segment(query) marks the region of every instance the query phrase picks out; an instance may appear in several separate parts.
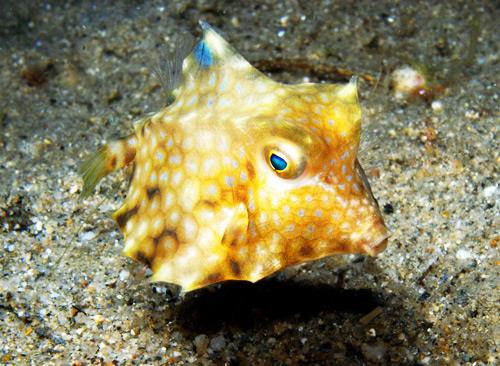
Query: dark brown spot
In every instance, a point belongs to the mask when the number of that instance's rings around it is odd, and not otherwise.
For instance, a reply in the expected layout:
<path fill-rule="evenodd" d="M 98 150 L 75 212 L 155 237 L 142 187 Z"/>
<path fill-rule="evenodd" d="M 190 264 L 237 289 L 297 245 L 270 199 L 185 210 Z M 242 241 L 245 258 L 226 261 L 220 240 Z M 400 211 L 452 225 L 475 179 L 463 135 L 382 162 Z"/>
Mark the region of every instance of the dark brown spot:
<path fill-rule="evenodd" d="M 123 230 L 125 226 L 129 219 L 137 213 L 139 208 L 136 206 L 122 213 L 116 217 L 116 220 L 120 228 Z"/>
<path fill-rule="evenodd" d="M 325 174 L 321 176 L 321 179 L 327 184 L 332 184 L 333 182 L 333 174 L 328 173 L 330 174 Z"/>
<path fill-rule="evenodd" d="M 122 96 L 119 90 L 115 89 L 116 90 L 111 91 L 111 93 L 105 97 L 108 104 L 114 103 L 115 102 L 121 99 Z"/>
<path fill-rule="evenodd" d="M 239 263 L 232 259 L 229 262 L 230 267 L 231 271 L 235 276 L 239 277 L 241 273 L 241 269 Z"/>
<path fill-rule="evenodd" d="M 160 189 L 158 187 L 154 187 L 152 188 L 148 188 L 146 191 L 147 196 L 150 201 L 155 195 L 160 193 Z"/>
<path fill-rule="evenodd" d="M 225 246 L 232 247 L 234 248 L 240 244 L 242 236 L 242 232 L 240 228 L 229 227 L 225 231 L 221 241 L 221 244 Z"/>
<path fill-rule="evenodd" d="M 201 203 L 199 204 L 207 206 L 211 208 L 215 208 L 217 205 L 218 204 L 214 201 L 210 200 L 203 200 L 199 202 Z"/>
<path fill-rule="evenodd" d="M 128 188 L 130 188 L 130 186 L 134 177 L 136 166 L 136 164 L 133 164 L 131 170 L 130 174 L 128 178 Z"/>
<path fill-rule="evenodd" d="M 229 236 L 227 231 L 225 231 L 221 240 L 222 245 L 229 246 L 227 245 L 232 246 L 235 244 L 235 240 L 234 236 L 231 237 Z"/>
<path fill-rule="evenodd" d="M 313 253 L 313 248 L 308 244 L 303 244 L 300 248 L 299 252 L 301 256 L 308 256 Z"/>
<path fill-rule="evenodd" d="M 154 250 L 153 263 L 153 271 L 164 262 L 167 258 L 171 258 L 177 250 L 179 245 L 178 243 L 177 236 L 176 232 L 172 230 L 164 230 L 161 234 L 154 238 L 153 239 Z M 168 247 L 161 245 L 162 239 L 168 237 L 170 237 L 175 242 L 172 247 Z"/>
<path fill-rule="evenodd" d="M 45 84 L 49 79 L 51 77 L 55 75 L 54 69 L 55 71 L 54 63 L 51 59 L 46 61 L 36 63 L 32 63 L 25 67 L 21 72 L 22 77 L 30 87 L 39 87 Z"/>
<path fill-rule="evenodd" d="M 250 180 L 254 179 L 255 175 L 255 170 L 253 166 L 250 162 L 247 162 L 246 167 L 247 168 L 248 176 Z"/>
<path fill-rule="evenodd" d="M 212 283 L 216 282 L 221 281 L 223 277 L 221 273 L 216 273 L 218 272 L 211 274 L 206 277 L 205 282 L 208 283 Z"/>
<path fill-rule="evenodd" d="M 135 159 L 136 152 L 135 148 L 128 148 L 126 149 L 125 158 L 125 165 L 129 164 L 131 162 Z"/>
<path fill-rule="evenodd" d="M 154 241 L 155 246 L 157 246 L 160 240 L 165 237 L 168 236 L 172 237 L 177 243 L 178 241 L 177 235 L 175 230 L 172 230 L 166 229 L 157 236 L 158 237 L 153 238 L 153 243 Z"/>
<path fill-rule="evenodd" d="M 117 167 L 116 166 L 117 160 L 115 156 L 112 156 L 110 162 L 110 169 L 113 170 Z"/>
<path fill-rule="evenodd" d="M 344 240 L 341 240 L 337 241 L 336 249 L 334 250 L 339 253 L 343 253 L 348 252 L 348 250 L 349 244 Z"/>
<path fill-rule="evenodd" d="M 134 259 L 148 266 L 149 267 L 151 267 L 151 260 L 143 253 L 139 251 L 134 255 Z"/>

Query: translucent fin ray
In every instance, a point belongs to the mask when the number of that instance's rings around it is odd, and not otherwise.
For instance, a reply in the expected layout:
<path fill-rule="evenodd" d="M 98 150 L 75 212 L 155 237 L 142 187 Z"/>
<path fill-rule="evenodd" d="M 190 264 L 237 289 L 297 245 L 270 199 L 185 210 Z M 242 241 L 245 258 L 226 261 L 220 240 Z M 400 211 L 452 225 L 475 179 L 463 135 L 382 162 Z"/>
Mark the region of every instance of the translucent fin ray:
<path fill-rule="evenodd" d="M 107 146 L 102 147 L 86 160 L 84 161 L 79 170 L 79 172 L 83 179 L 83 186 L 81 194 L 81 197 L 84 198 L 90 195 L 93 191 L 95 187 L 103 177 L 107 175 L 109 172 L 107 168 L 106 155 L 107 157 Z"/>

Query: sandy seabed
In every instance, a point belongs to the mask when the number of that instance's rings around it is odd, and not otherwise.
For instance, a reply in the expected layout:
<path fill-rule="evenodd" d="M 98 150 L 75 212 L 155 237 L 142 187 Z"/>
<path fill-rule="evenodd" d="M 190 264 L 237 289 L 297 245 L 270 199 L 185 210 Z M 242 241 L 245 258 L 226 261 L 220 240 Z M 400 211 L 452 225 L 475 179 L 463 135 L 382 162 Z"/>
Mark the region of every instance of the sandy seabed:
<path fill-rule="evenodd" d="M 498 322 L 499 160 L 499 7 L 494 1 L 286 1 L 190 1 L 56 2 L 3 1 L 0 10 L 0 363 L 12 365 L 193 365 L 498 365 Z M 364 115 L 365 146 L 360 154 L 392 235 L 388 248 L 378 257 L 338 256 L 288 269 L 258 283 L 223 283 L 178 298 L 173 287 L 147 282 L 148 271 L 120 255 L 123 238 L 109 215 L 123 200 L 127 180 L 125 171 L 106 178 L 91 198 L 78 201 L 82 181 L 76 172 L 82 160 L 108 139 L 127 134 L 135 118 L 162 107 L 164 95 L 152 71 L 158 56 L 173 52 L 173 37 L 183 30 L 199 34 L 197 22 L 202 17 L 219 29 L 229 42 L 251 62 L 269 66 L 278 59 L 285 66 L 269 75 L 283 82 L 321 81 L 326 79 L 312 72 L 321 64 L 373 76 L 376 84 L 362 80 L 359 85 Z M 397 100 L 389 86 L 389 73 L 407 64 L 432 68 L 438 84 L 447 86 L 433 100 Z M 300 58 L 308 67 L 296 67 Z"/>

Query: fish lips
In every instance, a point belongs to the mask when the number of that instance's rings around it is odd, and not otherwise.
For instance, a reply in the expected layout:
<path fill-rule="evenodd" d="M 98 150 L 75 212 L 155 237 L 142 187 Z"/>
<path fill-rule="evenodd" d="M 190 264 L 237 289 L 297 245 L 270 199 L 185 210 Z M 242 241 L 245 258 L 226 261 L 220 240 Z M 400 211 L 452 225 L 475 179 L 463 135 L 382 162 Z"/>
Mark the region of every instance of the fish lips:
<path fill-rule="evenodd" d="M 383 230 L 381 230 L 380 234 L 370 241 L 364 241 L 358 244 L 359 252 L 367 254 L 371 256 L 376 256 L 386 248 L 390 234 L 383 224 Z"/>

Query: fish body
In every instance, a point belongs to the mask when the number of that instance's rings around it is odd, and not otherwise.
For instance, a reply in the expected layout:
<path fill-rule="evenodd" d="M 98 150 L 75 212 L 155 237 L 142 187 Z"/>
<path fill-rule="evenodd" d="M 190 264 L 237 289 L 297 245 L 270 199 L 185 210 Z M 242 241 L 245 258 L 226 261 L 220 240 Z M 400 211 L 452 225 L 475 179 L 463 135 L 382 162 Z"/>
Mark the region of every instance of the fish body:
<path fill-rule="evenodd" d="M 253 67 L 210 27 L 203 22 L 203 36 L 183 62 L 181 83 L 173 92 L 173 102 L 162 110 L 139 121 L 133 134 L 123 139 L 109 143 L 84 165 L 84 193 L 89 193 L 98 180 L 108 173 L 129 164 L 135 165 L 127 199 L 114 215 L 125 238 L 124 254 L 151 267 L 154 280 L 178 284 L 188 291 L 229 279 L 256 281 L 290 265 L 341 253 L 366 253 L 374 256 L 387 244 L 388 232 L 357 157 L 361 125 L 361 114 L 355 81 L 345 84 L 311 84 L 287 85 L 273 81 Z"/>

